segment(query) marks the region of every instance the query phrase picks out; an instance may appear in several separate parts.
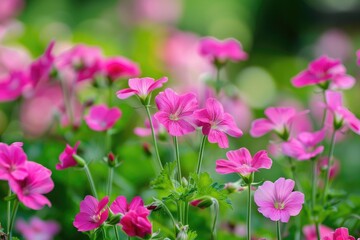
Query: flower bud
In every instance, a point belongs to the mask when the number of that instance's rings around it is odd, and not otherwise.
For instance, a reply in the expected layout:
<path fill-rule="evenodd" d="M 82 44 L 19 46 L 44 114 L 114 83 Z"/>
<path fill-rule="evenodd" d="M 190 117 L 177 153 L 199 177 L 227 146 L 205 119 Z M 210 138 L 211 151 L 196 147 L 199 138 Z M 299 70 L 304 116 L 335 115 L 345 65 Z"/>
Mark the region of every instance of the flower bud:
<path fill-rule="evenodd" d="M 177 235 L 176 240 L 187 240 L 188 238 L 188 226 L 186 225 L 187 226 L 182 226 L 180 229 L 179 233 Z"/>
<path fill-rule="evenodd" d="M 146 155 L 150 157 L 152 155 L 150 147 L 150 144 L 146 142 L 144 144 L 143 142 L 142 148 L 143 146 L 143 151 L 144 151 Z"/>
<path fill-rule="evenodd" d="M 110 167 L 114 167 L 116 164 L 116 159 L 115 155 L 111 152 L 110 152 L 107 157 L 107 162 Z"/>
<path fill-rule="evenodd" d="M 72 155 L 74 159 L 77 163 L 79 167 L 84 167 L 86 164 L 85 160 L 78 155 L 76 154 L 74 154 Z"/>
<path fill-rule="evenodd" d="M 198 208 L 204 209 L 210 207 L 213 203 L 213 201 L 211 197 L 207 196 L 202 196 L 204 197 L 201 197 L 190 202 L 190 206 L 191 205 L 195 207 L 200 207 Z"/>
<path fill-rule="evenodd" d="M 112 225 L 113 225 L 113 226 L 118 224 L 120 222 L 122 215 L 120 214 L 114 214 L 110 211 L 109 210 L 110 214 L 109 217 L 107 221 L 107 224 Z"/>
<path fill-rule="evenodd" d="M 156 211 L 162 208 L 162 204 L 159 204 L 158 202 L 154 202 L 150 204 L 145 206 L 148 210 L 152 211 Z"/>

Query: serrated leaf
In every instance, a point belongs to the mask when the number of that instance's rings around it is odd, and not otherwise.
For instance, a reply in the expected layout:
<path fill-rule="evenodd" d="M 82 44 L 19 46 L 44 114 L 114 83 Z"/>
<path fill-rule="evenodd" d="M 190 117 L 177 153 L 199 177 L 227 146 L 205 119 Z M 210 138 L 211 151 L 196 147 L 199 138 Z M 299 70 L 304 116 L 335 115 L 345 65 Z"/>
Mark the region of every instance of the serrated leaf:
<path fill-rule="evenodd" d="M 152 180 L 150 184 L 152 188 L 158 190 L 160 195 L 163 197 L 172 195 L 175 190 L 175 185 L 172 179 L 174 179 L 175 169 L 175 162 L 171 162 L 166 164 L 164 168 L 158 176 L 153 180 Z"/>

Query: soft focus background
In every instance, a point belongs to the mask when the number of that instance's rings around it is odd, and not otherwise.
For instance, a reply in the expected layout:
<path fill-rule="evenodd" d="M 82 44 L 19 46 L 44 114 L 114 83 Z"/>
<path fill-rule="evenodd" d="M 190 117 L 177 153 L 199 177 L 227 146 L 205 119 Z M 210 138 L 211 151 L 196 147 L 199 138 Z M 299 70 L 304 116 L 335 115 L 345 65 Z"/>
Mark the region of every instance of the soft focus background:
<path fill-rule="evenodd" d="M 232 84 L 226 90 L 229 97 L 222 100 L 245 134 L 243 138 L 231 141 L 231 150 L 245 146 L 253 152 L 268 148 L 268 138 L 252 139 L 248 134 L 251 120 L 263 116 L 263 109 L 273 105 L 296 106 L 300 109 L 310 108 L 318 101 L 319 93 L 310 87 L 297 89 L 291 86 L 290 79 L 307 66 L 308 62 L 323 54 L 343 60 L 349 74 L 359 79 L 359 68 L 356 64 L 356 50 L 360 48 L 360 2 L 356 0 L 193 0 L 129 0 L 125 1 L 105 0 L 27 0 L 0 0 L 0 77 L 15 68 L 23 68 L 42 53 L 51 40 L 56 40 L 55 54 L 78 43 L 83 43 L 101 48 L 106 56 L 122 55 L 139 63 L 143 76 L 155 77 L 169 76 L 169 85 L 180 91 L 195 90 L 200 92 L 204 82 L 212 78 L 213 70 L 198 54 L 198 40 L 204 36 L 213 36 L 221 39 L 232 37 L 240 41 L 250 58 L 245 62 L 228 64 L 224 75 Z M 38 133 L 40 122 L 46 117 L 41 106 L 31 103 L 34 113 L 23 116 L 30 106 L 18 101 L 0 103 L 0 134 L 2 142 L 24 141 L 24 147 L 31 160 L 39 162 L 52 170 L 56 188 L 48 195 L 54 207 L 35 212 L 21 207 L 18 216 L 28 220 L 33 215 L 60 222 L 61 230 L 56 239 L 86 239 L 85 235 L 78 233 L 72 225 L 72 221 L 79 208 L 78 204 L 89 191 L 84 173 L 76 170 L 55 171 L 55 166 L 66 142 L 71 138 L 71 144 L 81 140 L 82 157 L 92 162 L 90 168 L 94 173 L 102 197 L 105 191 L 107 167 L 101 160 L 104 155 L 104 134 L 91 132 L 83 121 L 76 133 L 64 129 L 50 135 Z M 143 125 L 145 115 L 136 100 L 120 101 L 114 97 L 113 104 L 121 108 L 123 116 L 116 126 L 117 132 L 113 139 L 114 145 L 113 150 L 124 163 L 116 170 L 115 183 L 112 199 L 119 195 L 130 197 L 141 195 L 148 204 L 155 193 L 148 186 L 154 176 L 150 158 L 143 149 L 143 143 L 151 143 L 150 138 L 140 138 L 133 134 L 134 127 Z M 338 143 L 334 154 L 341 163 L 340 172 L 333 186 L 351 195 L 360 194 L 360 138 L 349 132 L 343 141 Z M 232 195 L 233 208 L 222 208 L 219 231 L 219 239 L 238 239 L 245 234 L 246 198 L 244 194 Z M 204 168 L 220 183 L 238 180 L 236 176 L 221 176 L 215 173 L 215 160 L 224 157 L 227 151 L 209 143 L 205 151 Z M 192 135 L 181 142 L 181 152 L 184 171 L 188 173 L 195 167 L 200 136 Z M 209 211 L 192 209 L 190 225 L 199 230 L 199 239 L 207 239 Z M 353 89 L 345 91 L 346 104 L 356 115 L 360 117 L 360 85 L 358 82 Z M 258 235 L 272 237 L 266 232 L 274 228 L 273 224 L 258 213 L 254 208 L 253 226 Z M 273 169 L 257 175 L 257 179 L 274 180 L 287 174 L 282 171 L 283 160 L 274 156 Z M 102 102 L 101 96 L 93 90 L 86 90 L 81 95 L 82 101 Z M 172 161 L 172 148 L 169 139 L 160 143 L 161 153 L 168 161 Z M 359 233 L 360 221 L 350 220 L 343 223 L 354 233 Z M 300 166 L 304 171 L 305 188 L 309 184 L 305 169 L 310 169 L 310 164 L 305 163 Z M 0 198 L 4 197 L 8 191 L 5 182 L 0 182 Z M 339 224 L 335 216 L 325 222 L 329 227 Z M 0 220 L 5 219 L 5 205 L 2 201 L 0 208 Z M 154 220 L 159 221 L 154 225 L 159 227 L 164 220 L 155 214 Z M 117 82 L 118 89 L 125 87 L 128 81 Z"/>

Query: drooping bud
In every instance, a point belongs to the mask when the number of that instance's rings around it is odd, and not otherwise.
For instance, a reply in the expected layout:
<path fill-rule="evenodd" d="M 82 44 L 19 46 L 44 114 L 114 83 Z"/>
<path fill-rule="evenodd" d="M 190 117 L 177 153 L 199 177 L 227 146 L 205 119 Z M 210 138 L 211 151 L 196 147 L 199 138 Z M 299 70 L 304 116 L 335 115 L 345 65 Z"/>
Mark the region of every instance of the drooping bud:
<path fill-rule="evenodd" d="M 203 197 L 198 198 L 190 202 L 190 205 L 203 209 L 210 207 L 213 203 L 212 197 L 207 196 L 203 196 Z"/>
<path fill-rule="evenodd" d="M 154 202 L 150 204 L 145 206 L 148 210 L 152 211 L 156 211 L 162 208 L 162 204 L 159 204 L 158 202 Z"/>
<path fill-rule="evenodd" d="M 76 154 L 74 154 L 72 155 L 74 159 L 77 163 L 79 167 L 84 167 L 86 164 L 85 160 L 78 155 Z"/>

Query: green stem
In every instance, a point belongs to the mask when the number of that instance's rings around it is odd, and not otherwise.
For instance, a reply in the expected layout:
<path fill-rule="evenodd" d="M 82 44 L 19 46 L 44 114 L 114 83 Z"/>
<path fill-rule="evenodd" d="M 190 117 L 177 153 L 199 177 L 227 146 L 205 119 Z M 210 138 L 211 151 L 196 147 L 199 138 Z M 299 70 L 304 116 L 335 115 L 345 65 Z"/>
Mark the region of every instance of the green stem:
<path fill-rule="evenodd" d="M 218 201 L 214 198 L 212 199 L 213 203 L 213 209 L 214 217 L 212 227 L 211 236 L 211 240 L 215 240 L 216 238 L 216 228 L 217 220 L 219 212 L 219 205 Z"/>
<path fill-rule="evenodd" d="M 108 129 L 106 132 L 105 141 L 105 148 L 106 148 L 105 150 L 109 153 L 111 152 L 112 144 L 112 138 L 110 130 L 112 129 Z"/>
<path fill-rule="evenodd" d="M 207 136 L 205 135 L 203 135 L 201 142 L 198 158 L 198 162 L 196 172 L 199 175 L 200 174 L 202 163 L 204 152 L 205 147 L 206 143 Z"/>
<path fill-rule="evenodd" d="M 121 240 L 119 238 L 118 228 L 117 230 L 117 225 L 112 226 L 114 227 L 114 232 L 117 240 Z"/>
<path fill-rule="evenodd" d="M 328 163 L 327 165 L 325 178 L 324 191 L 322 202 L 324 205 L 327 197 L 329 184 L 330 174 L 330 169 L 333 163 L 332 158 L 334 150 L 335 142 L 336 130 L 334 130 L 332 135 L 331 140 L 329 152 L 328 157 Z"/>
<path fill-rule="evenodd" d="M 296 168 L 294 164 L 293 163 L 293 159 L 290 157 L 288 157 L 288 159 L 291 171 L 292 177 L 296 184 L 295 187 L 296 188 L 300 191 L 303 192 L 302 189 L 301 184 L 300 186 L 300 181 L 298 181 L 296 173 Z"/>
<path fill-rule="evenodd" d="M 220 72 L 221 68 L 217 66 L 216 69 L 216 94 L 218 95 L 220 91 L 221 87 L 220 74 Z"/>
<path fill-rule="evenodd" d="M 108 82 L 108 107 L 111 107 L 112 103 L 113 90 L 112 89 L 113 84 L 112 80 L 109 79 Z"/>
<path fill-rule="evenodd" d="M 251 183 L 249 183 L 248 186 L 248 198 L 247 215 L 247 240 L 251 240 Z"/>
<path fill-rule="evenodd" d="M 19 201 L 16 199 L 15 198 L 14 203 L 13 209 L 12 211 L 10 224 L 9 231 L 9 240 L 12 240 L 12 232 L 16 216 L 19 205 Z"/>
<path fill-rule="evenodd" d="M 179 151 L 178 141 L 176 136 L 174 136 L 173 139 L 175 150 L 175 155 L 176 159 L 177 169 L 178 175 L 177 173 L 178 179 L 179 184 L 181 184 L 182 175 L 181 174 L 181 167 Z"/>
<path fill-rule="evenodd" d="M 184 203 L 184 225 L 187 225 L 188 223 L 188 216 L 189 208 L 189 204 L 186 200 Z"/>
<path fill-rule="evenodd" d="M 72 126 L 74 122 L 74 117 L 71 105 L 71 102 L 72 98 L 70 90 L 66 84 L 64 79 L 60 79 L 60 82 L 63 95 L 64 99 L 65 106 L 65 110 L 68 118 L 69 118 L 69 122 L 70 126 Z"/>
<path fill-rule="evenodd" d="M 98 197 L 94 182 L 91 174 L 87 164 L 85 164 L 84 169 L 88 179 L 92 193 L 95 198 L 99 200 Z"/>
<path fill-rule="evenodd" d="M 155 152 L 159 167 L 160 167 L 160 170 L 163 170 L 163 166 L 160 157 L 157 142 L 156 138 L 153 124 L 150 111 L 148 105 L 145 105 L 145 108 L 150 125 L 152 135 L 153 145 L 154 143 Z"/>
<path fill-rule="evenodd" d="M 110 197 L 111 197 L 112 187 L 113 179 L 114 171 L 114 167 L 108 166 L 108 175 L 107 190 L 106 195 Z"/>
<path fill-rule="evenodd" d="M 316 197 L 317 181 L 317 177 L 316 179 L 317 173 L 317 163 L 316 159 L 311 159 L 312 167 L 312 211 L 314 212 L 315 207 L 316 203 Z"/>
<path fill-rule="evenodd" d="M 9 235 L 10 231 L 11 214 L 11 202 L 10 199 L 7 203 L 7 235 Z M 10 186 L 9 185 L 9 189 L 8 196 L 10 197 L 12 193 L 11 190 Z"/>
<path fill-rule="evenodd" d="M 175 232 L 175 237 L 176 235 L 177 225 L 175 220 L 171 212 L 168 208 L 165 203 L 160 200 L 157 200 L 157 202 L 161 204 L 165 210 L 168 215 L 171 219 L 173 223 Z"/>
<path fill-rule="evenodd" d="M 319 223 L 317 220 L 315 223 L 316 230 L 317 240 L 321 240 L 320 229 Z"/>
<path fill-rule="evenodd" d="M 324 128 L 327 115 L 327 108 L 325 108 L 323 114 L 322 119 L 322 123 L 321 127 Z M 326 101 L 325 90 L 323 90 L 322 93 L 324 103 L 326 104 Z"/>
<path fill-rule="evenodd" d="M 281 232 L 280 225 L 281 225 L 280 221 L 278 221 L 276 222 L 277 228 L 277 240 L 281 240 Z"/>

